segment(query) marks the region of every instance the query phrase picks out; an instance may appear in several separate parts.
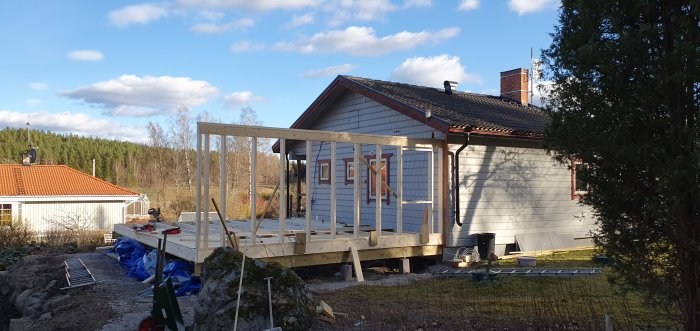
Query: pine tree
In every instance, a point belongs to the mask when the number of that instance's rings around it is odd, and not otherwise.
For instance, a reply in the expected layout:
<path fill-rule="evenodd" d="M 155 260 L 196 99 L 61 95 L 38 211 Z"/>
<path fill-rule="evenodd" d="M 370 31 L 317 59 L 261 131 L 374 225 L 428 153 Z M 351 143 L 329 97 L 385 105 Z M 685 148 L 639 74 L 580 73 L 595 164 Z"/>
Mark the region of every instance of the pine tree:
<path fill-rule="evenodd" d="M 546 145 L 559 161 L 567 163 L 574 157 L 589 165 L 582 173 L 589 185 L 589 191 L 581 200 L 592 207 L 598 219 L 599 230 L 595 238 L 600 249 L 615 260 L 614 271 L 618 282 L 645 291 L 650 298 L 682 313 L 686 330 L 700 330 L 700 64 L 699 3 L 695 1 L 660 1 L 642 0 L 608 1 L 563 0 L 559 20 L 552 44 L 542 58 L 555 85 L 547 103 L 553 120 L 546 133 Z"/>

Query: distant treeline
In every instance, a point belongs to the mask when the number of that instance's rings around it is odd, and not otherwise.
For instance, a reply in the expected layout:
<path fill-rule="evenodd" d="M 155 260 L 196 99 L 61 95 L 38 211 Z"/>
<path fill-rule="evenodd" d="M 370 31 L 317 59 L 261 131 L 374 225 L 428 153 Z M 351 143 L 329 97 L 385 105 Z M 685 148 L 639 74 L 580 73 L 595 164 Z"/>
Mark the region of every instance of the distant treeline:
<path fill-rule="evenodd" d="M 145 145 L 128 142 L 53 133 L 49 131 L 30 130 L 32 146 L 37 147 L 37 162 L 41 164 L 62 164 L 87 173 L 92 173 L 92 162 L 94 158 L 96 176 L 110 182 L 126 186 L 135 186 L 139 182 L 138 175 L 138 169 L 146 162 L 145 157 L 151 148 Z M 0 132 L 0 163 L 21 163 L 20 154 L 28 150 L 27 129 L 4 128 Z"/>

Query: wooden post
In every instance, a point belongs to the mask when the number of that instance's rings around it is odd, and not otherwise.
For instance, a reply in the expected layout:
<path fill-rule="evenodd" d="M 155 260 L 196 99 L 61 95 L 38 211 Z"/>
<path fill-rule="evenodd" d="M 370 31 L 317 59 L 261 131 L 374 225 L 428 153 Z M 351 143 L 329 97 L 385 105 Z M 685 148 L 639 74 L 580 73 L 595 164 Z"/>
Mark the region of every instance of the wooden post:
<path fill-rule="evenodd" d="M 301 173 L 300 169 L 301 165 L 301 160 L 297 159 L 296 162 L 296 217 L 300 217 L 299 216 L 301 209 L 301 177 L 300 179 Z"/>
<path fill-rule="evenodd" d="M 397 233 L 402 235 L 403 231 L 403 169 L 403 146 L 397 146 L 397 190 L 398 192 L 396 204 L 397 204 L 397 212 L 396 210 L 397 218 Z"/>
<path fill-rule="evenodd" d="M 279 173 L 280 177 L 279 204 L 279 223 L 278 242 L 283 244 L 284 240 L 285 226 L 287 207 L 287 198 L 285 195 L 286 182 L 287 178 L 286 167 L 286 140 L 283 138 L 279 140 L 280 144 L 280 164 Z"/>
<path fill-rule="evenodd" d="M 223 217 L 221 220 L 221 225 L 222 227 L 220 235 L 220 240 L 221 248 L 225 246 L 226 229 L 225 229 L 227 201 L 227 166 L 226 168 L 227 150 L 226 141 L 227 139 L 225 135 L 220 135 L 220 198 L 221 208 L 223 209 L 223 213 L 220 214 L 220 218 Z"/>
<path fill-rule="evenodd" d="M 443 231 L 444 210 L 443 207 L 444 190 L 444 186 L 443 157 L 443 149 L 438 147 L 438 156 L 437 154 L 438 162 L 438 199 L 437 197 L 438 205 L 438 233 L 442 233 Z"/>
<path fill-rule="evenodd" d="M 332 239 L 336 239 L 336 221 L 337 217 L 336 212 L 336 198 L 337 176 L 336 171 L 337 163 L 336 146 L 336 142 L 332 141 L 331 144 L 331 165 L 330 163 L 331 195 L 330 217 L 331 225 L 331 235 Z"/>
<path fill-rule="evenodd" d="M 210 135 L 205 133 L 204 140 L 204 177 L 203 175 L 204 183 L 204 215 L 204 221 L 203 242 L 205 250 L 209 249 L 209 207 L 210 171 Z"/>
<path fill-rule="evenodd" d="M 380 237 L 382 234 L 382 218 L 381 220 L 382 212 L 382 177 L 381 165 L 382 157 L 382 148 L 380 144 L 375 145 L 376 155 L 376 162 L 375 167 L 376 171 L 375 176 L 375 210 L 376 224 L 375 228 L 377 232 L 377 237 Z"/>
<path fill-rule="evenodd" d="M 252 228 L 252 237 L 253 245 L 257 244 L 257 239 L 256 235 L 257 231 L 257 222 L 256 199 L 256 178 L 257 156 L 257 137 L 251 137 L 250 166 L 250 204 L 251 220 Z"/>
<path fill-rule="evenodd" d="M 312 218 L 312 198 L 314 181 L 312 177 L 312 168 L 316 165 L 311 161 L 313 160 L 312 153 L 312 141 L 308 140 L 306 142 L 306 210 L 305 214 L 306 218 L 306 229 L 307 242 L 311 242 Z"/>
<path fill-rule="evenodd" d="M 353 191 L 354 195 L 353 216 L 353 235 L 355 238 L 359 237 L 359 232 L 361 213 L 361 189 L 360 185 L 361 177 L 361 170 L 360 159 L 362 151 L 362 144 L 354 144 L 354 159 L 353 163 L 354 171 L 354 175 L 353 182 L 354 186 Z"/>
<path fill-rule="evenodd" d="M 430 151 L 428 171 L 429 185 L 429 195 L 430 199 L 429 208 L 429 233 L 434 233 L 434 211 L 435 193 L 434 186 L 435 188 L 434 182 L 435 178 L 434 177 L 434 157 L 435 159 L 434 150 L 434 146 L 430 146 Z"/>
<path fill-rule="evenodd" d="M 195 253 L 198 254 L 200 246 L 201 226 L 201 163 L 202 145 L 202 134 L 200 134 L 198 129 L 197 136 L 197 140 L 196 153 L 197 163 L 196 168 L 197 174 L 196 178 L 195 217 L 195 225 L 196 230 L 195 241 Z"/>

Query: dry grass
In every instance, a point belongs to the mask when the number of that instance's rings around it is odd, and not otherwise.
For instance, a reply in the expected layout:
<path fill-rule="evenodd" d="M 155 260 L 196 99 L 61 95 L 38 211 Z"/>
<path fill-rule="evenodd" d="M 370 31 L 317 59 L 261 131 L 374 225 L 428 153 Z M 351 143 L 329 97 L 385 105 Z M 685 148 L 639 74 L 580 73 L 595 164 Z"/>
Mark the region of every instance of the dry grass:
<path fill-rule="evenodd" d="M 441 277 L 420 281 L 406 286 L 377 286 L 361 285 L 319 295 L 336 310 L 352 314 L 343 324 L 332 327 L 325 325 L 322 329 L 343 329 L 347 327 L 368 330 L 390 329 L 395 330 L 484 330 L 522 329 L 569 330 L 603 330 L 605 315 L 613 316 L 616 329 L 659 329 L 666 330 L 679 328 L 673 316 L 663 315 L 661 311 L 647 305 L 638 293 L 625 293 L 608 283 L 604 275 L 589 277 L 535 277 L 501 276 L 495 281 L 485 282 L 475 282 L 468 276 Z M 545 268 L 600 267 L 591 261 L 593 250 L 554 254 L 544 257 L 538 257 L 538 264 Z M 354 327 L 362 315 L 366 319 L 359 328 Z"/>
<path fill-rule="evenodd" d="M 131 188 L 136 191 L 147 194 L 150 200 L 150 206 L 156 208 L 160 207 L 165 220 L 170 221 L 176 221 L 182 211 L 195 211 L 195 191 L 190 192 L 185 189 L 166 188 L 161 195 L 158 190 L 149 188 Z M 231 219 L 250 219 L 250 203 L 247 191 L 233 191 L 229 190 L 228 194 L 226 215 Z M 267 200 L 272 198 L 271 204 L 265 217 L 273 218 L 278 217 L 279 205 L 279 197 L 271 197 L 274 187 L 258 187 L 256 202 L 256 210 L 258 214 L 262 213 Z M 214 198 L 219 206 L 223 204 L 219 201 L 220 187 L 211 185 L 210 188 L 210 198 Z M 214 210 L 213 205 L 210 210 Z"/>

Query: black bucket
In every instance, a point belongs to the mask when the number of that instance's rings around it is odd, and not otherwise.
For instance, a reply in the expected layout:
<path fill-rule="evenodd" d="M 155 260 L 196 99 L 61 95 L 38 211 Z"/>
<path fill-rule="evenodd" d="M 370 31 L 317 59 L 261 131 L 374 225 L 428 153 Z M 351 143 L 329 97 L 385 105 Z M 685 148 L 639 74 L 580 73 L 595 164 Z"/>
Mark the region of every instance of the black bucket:
<path fill-rule="evenodd" d="M 481 260 L 488 260 L 491 255 L 495 252 L 495 233 L 478 233 L 476 235 L 478 251 Z"/>

